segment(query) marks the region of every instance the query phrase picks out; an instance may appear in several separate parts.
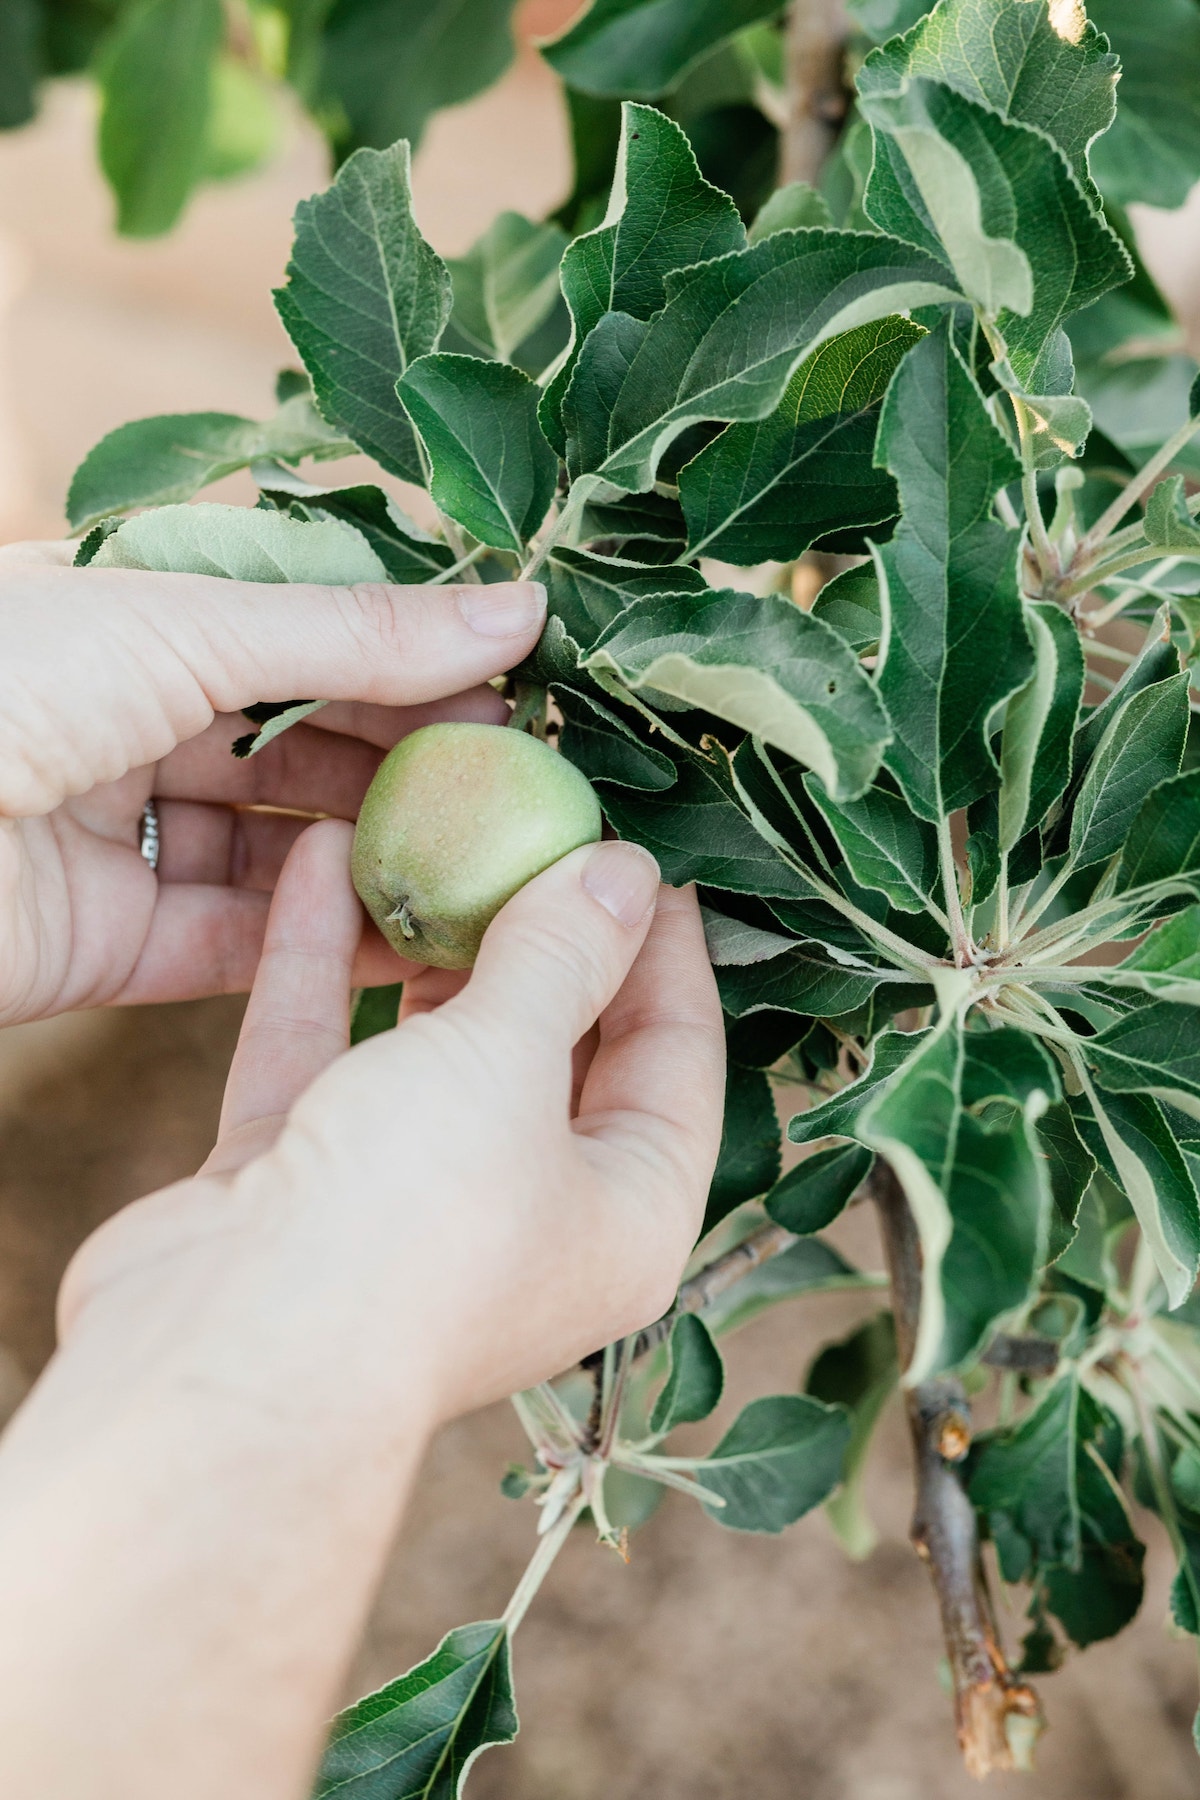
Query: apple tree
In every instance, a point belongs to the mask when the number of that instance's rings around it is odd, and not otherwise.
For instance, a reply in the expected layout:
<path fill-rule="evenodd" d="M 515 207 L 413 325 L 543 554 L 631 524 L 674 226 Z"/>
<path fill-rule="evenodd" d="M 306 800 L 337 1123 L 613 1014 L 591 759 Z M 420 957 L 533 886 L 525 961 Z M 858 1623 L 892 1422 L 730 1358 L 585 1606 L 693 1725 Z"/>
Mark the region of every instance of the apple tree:
<path fill-rule="evenodd" d="M 422 237 L 411 207 L 408 144 L 355 148 L 328 189 L 302 204 L 278 307 L 303 369 L 283 375 L 272 419 L 203 413 L 124 425 L 90 452 L 70 490 L 80 561 L 274 580 L 545 580 L 551 615 L 537 654 L 511 677 L 515 726 L 549 740 L 593 783 L 610 826 L 654 852 L 669 882 L 698 884 L 728 1031 L 725 1133 L 700 1241 L 668 1316 L 513 1403 L 531 1448 L 502 1486 L 537 1514 L 533 1560 L 501 1618 L 459 1626 L 420 1665 L 338 1718 L 317 1784 L 320 1800 L 455 1795 L 478 1752 L 515 1735 L 510 1643 L 555 1555 L 580 1521 L 618 1550 L 656 1503 L 699 1506 L 723 1529 L 776 1534 L 821 1505 L 851 1556 L 874 1542 L 863 1489 L 876 1420 L 902 1405 L 913 1441 L 915 1544 L 927 1561 L 944 1630 L 959 1743 L 973 1773 L 1029 1766 L 1044 1716 L 1034 1680 L 1130 1622 L 1143 1596 L 1133 1499 L 1156 1515 L 1178 1563 L 1171 1610 L 1184 1633 L 1200 1626 L 1200 746 L 1192 681 L 1200 646 L 1200 383 L 1170 309 L 1138 255 L 1126 205 L 1178 206 L 1200 173 L 1200 15 L 1192 0 L 940 0 L 856 0 L 850 40 L 822 37 L 818 9 L 751 0 L 596 0 L 542 53 L 564 82 L 575 141 L 575 187 L 554 219 L 503 214 L 466 256 L 445 263 Z M 671 1434 L 717 1409 L 727 1340 L 753 1316 L 831 1288 L 863 1289 L 879 1307 L 790 1389 L 752 1400 L 703 1454 L 681 1454 Z M 878 1215 L 880 1268 L 854 1268 L 823 1234 L 849 1206 Z M 236 752 L 255 755 L 320 696 L 256 710 Z M 189 504 L 207 482 L 250 468 L 257 508 Z M 358 449 L 379 464 L 379 483 L 331 486 L 323 464 Z M 1005 1646 L 993 1597 L 1000 1583 L 1017 1590 L 1026 1626 Z M 362 996 L 359 1035 L 395 1020 L 395 992 Z M 404 514 L 399 483 L 424 489 L 430 530 Z"/>

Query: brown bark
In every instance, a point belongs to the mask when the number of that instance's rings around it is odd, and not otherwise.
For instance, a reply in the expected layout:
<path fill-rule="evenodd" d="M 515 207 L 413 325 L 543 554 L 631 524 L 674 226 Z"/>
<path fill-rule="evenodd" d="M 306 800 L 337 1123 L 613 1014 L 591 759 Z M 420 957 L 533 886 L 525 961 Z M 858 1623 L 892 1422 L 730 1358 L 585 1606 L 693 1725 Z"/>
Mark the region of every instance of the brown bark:
<path fill-rule="evenodd" d="M 971 1415 L 963 1386 L 955 1377 L 939 1377 L 907 1387 L 905 1396 L 915 1464 L 916 1492 L 911 1538 L 919 1555 L 927 1562 L 935 1588 L 952 1679 L 959 1744 L 968 1772 L 979 1779 L 992 1772 L 1027 1768 L 1042 1721 L 1035 1690 L 1012 1674 L 1001 1647 L 981 1559 L 975 1513 L 961 1481 L 960 1464 L 970 1445 Z M 899 1183 L 889 1166 L 879 1158 L 869 1180 L 879 1215 L 892 1289 L 898 1351 L 902 1367 L 910 1362 L 916 1337 L 921 1295 L 921 1254 L 915 1223 Z"/>
<path fill-rule="evenodd" d="M 834 142 L 846 109 L 846 97 L 843 81 L 843 48 L 847 29 L 842 0 L 793 0 L 787 27 L 787 118 L 782 141 L 781 179 L 786 182 L 801 180 L 814 183 Z"/>
<path fill-rule="evenodd" d="M 700 1312 L 719 1295 L 742 1279 L 762 1263 L 792 1246 L 798 1239 L 779 1225 L 768 1223 L 758 1228 L 739 1244 L 700 1270 L 679 1288 L 675 1304 L 663 1317 L 639 1333 L 634 1349 L 634 1357 L 638 1358 L 668 1339 L 676 1319 L 683 1313 Z"/>

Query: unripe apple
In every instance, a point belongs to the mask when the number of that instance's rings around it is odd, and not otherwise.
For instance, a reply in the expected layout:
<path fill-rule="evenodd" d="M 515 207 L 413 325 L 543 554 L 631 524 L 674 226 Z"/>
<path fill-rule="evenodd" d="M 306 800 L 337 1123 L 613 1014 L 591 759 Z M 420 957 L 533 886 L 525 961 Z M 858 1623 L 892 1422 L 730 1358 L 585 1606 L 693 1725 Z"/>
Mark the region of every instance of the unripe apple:
<path fill-rule="evenodd" d="M 383 761 L 365 797 L 355 833 L 351 867 L 355 887 L 379 929 L 399 953 L 420 962 L 451 969 L 471 967 L 486 927 L 505 902 L 526 882 L 573 849 L 600 839 L 602 814 L 593 788 L 575 767 L 541 741 L 516 728 L 447 721 L 421 728 L 402 740 Z"/>

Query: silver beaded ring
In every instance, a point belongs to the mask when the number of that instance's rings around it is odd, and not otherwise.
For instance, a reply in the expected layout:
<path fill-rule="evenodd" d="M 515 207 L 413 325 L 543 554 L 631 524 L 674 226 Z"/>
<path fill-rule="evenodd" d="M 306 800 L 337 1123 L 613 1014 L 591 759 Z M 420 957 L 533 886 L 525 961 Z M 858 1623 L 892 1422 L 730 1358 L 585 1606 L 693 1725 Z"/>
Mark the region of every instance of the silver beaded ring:
<path fill-rule="evenodd" d="M 160 851 L 160 833 L 159 818 L 155 802 L 152 797 L 145 803 L 142 814 L 139 845 L 141 855 L 152 871 L 157 871 Z"/>

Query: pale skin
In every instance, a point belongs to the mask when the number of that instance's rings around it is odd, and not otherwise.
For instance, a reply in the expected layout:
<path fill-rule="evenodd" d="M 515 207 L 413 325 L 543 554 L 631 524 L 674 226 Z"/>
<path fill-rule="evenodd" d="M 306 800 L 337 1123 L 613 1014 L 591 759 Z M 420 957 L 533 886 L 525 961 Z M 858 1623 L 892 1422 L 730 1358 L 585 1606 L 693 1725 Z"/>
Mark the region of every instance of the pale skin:
<path fill-rule="evenodd" d="M 27 1019 L 74 1006 L 253 987 L 214 1152 L 202 1172 L 119 1213 L 78 1252 L 60 1295 L 60 1351 L 0 1443 L 0 1793 L 18 1800 L 302 1800 L 423 1446 L 443 1420 L 543 1378 L 664 1311 L 697 1230 L 719 1136 L 723 1071 L 720 1016 L 693 895 L 665 888 L 645 853 L 612 843 L 575 852 L 524 888 L 496 918 L 471 979 L 405 968 L 367 930 L 347 875 L 351 817 L 382 747 L 430 716 L 494 718 L 499 701 L 482 683 L 523 656 L 541 629 L 540 593 L 488 588 L 504 631 L 471 630 L 455 590 L 258 590 L 224 582 L 67 570 L 23 550 L 0 566 L 0 916 L 2 1017 Z M 225 765 L 241 704 L 329 691 L 341 704 L 252 765 Z M 401 1027 L 347 1051 L 350 986 L 406 975 Z M 148 792 L 162 796 L 162 880 L 137 855 L 137 824 Z M 249 798 L 334 817 L 310 826 L 226 810 Z"/>

